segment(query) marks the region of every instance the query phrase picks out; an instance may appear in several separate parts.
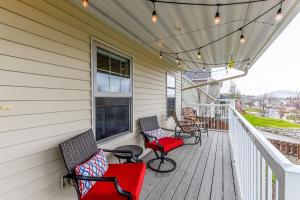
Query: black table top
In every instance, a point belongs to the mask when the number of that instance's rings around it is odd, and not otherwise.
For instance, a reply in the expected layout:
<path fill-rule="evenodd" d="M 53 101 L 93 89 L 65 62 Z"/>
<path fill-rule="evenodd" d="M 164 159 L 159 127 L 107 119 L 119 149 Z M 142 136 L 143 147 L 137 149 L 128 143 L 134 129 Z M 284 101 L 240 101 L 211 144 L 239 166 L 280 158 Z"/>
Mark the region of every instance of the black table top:
<path fill-rule="evenodd" d="M 115 150 L 131 151 L 135 157 L 139 157 L 143 152 L 143 148 L 137 145 L 124 145 L 119 147 L 118 146 Z M 132 157 L 130 153 L 115 153 L 114 155 L 119 158 L 130 158 Z"/>

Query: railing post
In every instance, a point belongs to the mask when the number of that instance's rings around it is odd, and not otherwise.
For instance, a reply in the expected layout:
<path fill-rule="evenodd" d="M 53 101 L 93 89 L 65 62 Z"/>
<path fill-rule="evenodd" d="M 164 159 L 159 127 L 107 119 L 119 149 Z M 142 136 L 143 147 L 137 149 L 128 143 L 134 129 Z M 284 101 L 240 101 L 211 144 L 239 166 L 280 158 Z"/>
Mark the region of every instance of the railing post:
<path fill-rule="evenodd" d="M 299 187 L 300 183 L 300 167 L 290 166 L 286 169 L 285 170 L 285 182 L 283 183 L 278 183 L 280 184 L 279 189 L 279 200 L 293 200 L 300 199 L 300 191 Z"/>

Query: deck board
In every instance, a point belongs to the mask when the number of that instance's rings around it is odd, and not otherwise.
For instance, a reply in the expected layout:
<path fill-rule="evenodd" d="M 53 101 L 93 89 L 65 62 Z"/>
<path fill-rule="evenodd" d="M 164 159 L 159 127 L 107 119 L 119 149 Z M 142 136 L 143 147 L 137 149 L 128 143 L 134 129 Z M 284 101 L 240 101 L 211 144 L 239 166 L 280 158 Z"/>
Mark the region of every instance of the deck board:
<path fill-rule="evenodd" d="M 147 169 L 143 188 L 140 197 L 141 200 L 191 200 L 195 199 L 206 200 L 232 200 L 239 199 L 238 188 L 238 184 L 235 175 L 235 168 L 233 167 L 228 134 L 220 132 L 210 132 L 208 137 L 204 135 L 202 137 L 202 145 L 186 145 L 169 153 L 168 157 L 169 157 L 177 161 L 177 167 L 175 171 L 168 173 L 158 173 L 151 170 Z M 144 158 L 145 162 L 155 155 L 151 153 Z"/>

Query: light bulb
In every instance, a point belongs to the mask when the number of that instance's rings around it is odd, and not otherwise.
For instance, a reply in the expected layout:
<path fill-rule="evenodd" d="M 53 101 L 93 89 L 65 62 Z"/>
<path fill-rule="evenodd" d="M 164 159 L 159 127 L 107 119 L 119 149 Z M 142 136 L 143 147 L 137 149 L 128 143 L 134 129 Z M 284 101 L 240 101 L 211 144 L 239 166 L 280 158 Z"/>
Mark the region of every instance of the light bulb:
<path fill-rule="evenodd" d="M 241 34 L 240 39 L 240 43 L 245 43 L 246 40 L 243 34 Z"/>
<path fill-rule="evenodd" d="M 198 54 L 199 55 L 197 55 L 200 60 L 201 57 L 201 53 L 199 48 Z"/>
<path fill-rule="evenodd" d="M 85 8 L 89 7 L 88 6 L 88 2 L 89 4 L 88 0 L 82 0 L 81 3 L 82 1 L 82 6 Z"/>
<path fill-rule="evenodd" d="M 221 21 L 220 14 L 218 10 L 215 16 L 214 23 L 217 25 L 219 25 Z"/>
<path fill-rule="evenodd" d="M 160 53 L 160 59 L 162 59 L 162 53 Z"/>
<path fill-rule="evenodd" d="M 181 67 L 181 63 L 179 62 L 178 66 Z"/>
<path fill-rule="evenodd" d="M 155 9 L 152 13 L 152 22 L 155 23 L 157 22 L 158 18 L 156 14 L 156 13 Z"/>
<path fill-rule="evenodd" d="M 283 18 L 282 9 L 281 7 L 280 7 L 275 18 L 277 20 L 275 21 L 279 21 Z"/>

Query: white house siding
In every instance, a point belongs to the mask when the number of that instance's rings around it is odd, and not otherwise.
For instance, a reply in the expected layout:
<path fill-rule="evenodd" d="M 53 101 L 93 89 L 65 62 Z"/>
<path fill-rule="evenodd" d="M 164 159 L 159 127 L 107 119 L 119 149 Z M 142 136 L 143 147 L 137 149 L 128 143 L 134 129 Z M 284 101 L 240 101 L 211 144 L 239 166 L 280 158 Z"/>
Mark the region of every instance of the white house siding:
<path fill-rule="evenodd" d="M 79 133 L 91 128 L 91 75 L 90 58 L 91 36 L 96 38 L 134 57 L 134 91 L 133 98 L 134 132 L 100 146 L 113 147 L 121 144 L 134 143 L 142 144 L 141 138 L 137 131 L 137 118 L 156 114 L 164 126 L 172 127 L 174 122 L 170 119 L 166 121 L 166 72 L 176 75 L 177 95 L 177 110 L 180 115 L 181 107 L 181 74 L 176 66 L 172 66 L 137 44 L 125 38 L 102 23 L 66 1 L 50 0 L 10 0 L 8 1 L 0 1 L 0 106 L 9 106 L 11 110 L 0 110 L 0 182 L 0 199 L 76 199 L 73 189 L 60 189 L 60 178 L 64 171 L 64 166 L 58 147 L 59 143 Z"/>
<path fill-rule="evenodd" d="M 197 104 L 201 102 L 201 92 L 200 94 L 198 88 L 191 88 L 193 89 L 185 90 L 182 93 L 182 106 L 183 108 L 190 105 L 195 104 Z M 191 81 L 185 77 L 183 75 L 182 84 L 182 88 L 185 88 L 195 86 L 195 84 Z M 202 95 L 203 97 L 203 94 Z"/>

